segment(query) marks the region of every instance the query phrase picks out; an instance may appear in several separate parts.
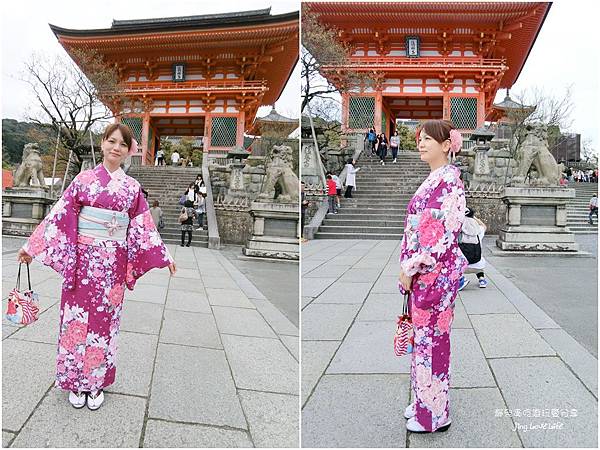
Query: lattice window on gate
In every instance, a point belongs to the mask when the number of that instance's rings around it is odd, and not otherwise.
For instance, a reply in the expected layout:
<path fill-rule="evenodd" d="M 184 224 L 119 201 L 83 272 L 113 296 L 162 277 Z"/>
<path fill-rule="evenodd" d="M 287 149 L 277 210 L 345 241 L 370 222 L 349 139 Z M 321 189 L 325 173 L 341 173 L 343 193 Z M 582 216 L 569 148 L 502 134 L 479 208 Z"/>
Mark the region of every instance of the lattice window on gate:
<path fill-rule="evenodd" d="M 141 145 L 142 139 L 142 134 L 143 122 L 141 118 L 133 117 L 124 117 L 121 119 L 121 123 L 128 126 L 131 130 L 133 134 L 134 138 L 135 138 L 139 145 Z"/>
<path fill-rule="evenodd" d="M 216 147 L 233 147 L 236 145 L 237 137 L 237 117 L 212 117 L 211 130 L 211 146 Z"/>
<path fill-rule="evenodd" d="M 349 97 L 348 120 L 348 128 L 353 129 L 368 129 L 373 126 L 374 122 L 375 98 L 373 97 Z"/>
<path fill-rule="evenodd" d="M 451 120 L 457 129 L 477 129 L 477 98 L 472 97 L 468 98 L 460 97 L 450 98 Z"/>

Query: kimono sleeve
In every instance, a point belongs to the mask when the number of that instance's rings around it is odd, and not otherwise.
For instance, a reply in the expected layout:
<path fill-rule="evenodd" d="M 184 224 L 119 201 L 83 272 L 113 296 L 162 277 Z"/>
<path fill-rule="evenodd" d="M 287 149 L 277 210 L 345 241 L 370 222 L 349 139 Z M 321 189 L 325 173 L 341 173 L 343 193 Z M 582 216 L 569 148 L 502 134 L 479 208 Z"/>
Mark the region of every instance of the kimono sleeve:
<path fill-rule="evenodd" d="M 464 219 L 465 205 L 464 189 L 460 180 L 456 177 L 448 180 L 443 179 L 431 194 L 425 208 L 421 214 L 407 218 L 407 231 L 402 241 L 400 263 L 401 269 L 406 275 L 425 274 L 432 271 L 437 263 L 444 259 L 456 240 Z"/>
<path fill-rule="evenodd" d="M 139 189 L 129 211 L 130 222 L 127 233 L 127 248 L 128 254 L 127 261 L 126 284 L 128 289 L 133 290 L 136 280 L 153 268 L 162 268 L 167 266 L 174 261 L 162 240 L 153 220 L 147 203 L 140 189 Z"/>
<path fill-rule="evenodd" d="M 48 214 L 36 228 L 22 248 L 31 256 L 39 262 L 52 268 L 64 278 L 64 287 L 71 291 L 74 287 L 77 257 L 77 234 L 78 216 L 81 205 L 78 199 L 79 192 L 81 188 L 81 173 L 70 184 Z"/>

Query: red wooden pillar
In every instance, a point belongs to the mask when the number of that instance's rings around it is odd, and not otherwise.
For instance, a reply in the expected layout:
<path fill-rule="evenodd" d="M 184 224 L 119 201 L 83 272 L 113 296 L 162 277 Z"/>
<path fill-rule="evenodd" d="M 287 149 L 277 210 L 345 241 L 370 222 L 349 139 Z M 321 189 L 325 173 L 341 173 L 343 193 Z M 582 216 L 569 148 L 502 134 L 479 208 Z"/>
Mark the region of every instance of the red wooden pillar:
<path fill-rule="evenodd" d="M 142 150 L 142 165 L 147 165 L 146 158 L 148 154 L 149 144 L 149 137 L 150 119 L 150 115 L 149 111 L 146 111 L 143 116 L 142 131 L 142 144 L 141 142 Z"/>
<path fill-rule="evenodd" d="M 443 94 L 443 119 L 446 120 L 450 120 L 451 116 L 450 105 L 450 98 L 449 93 L 446 89 Z"/>
<path fill-rule="evenodd" d="M 382 114 L 382 94 L 381 90 L 377 90 L 375 95 L 375 99 L 374 124 L 377 135 L 382 132 L 381 128 Z"/>
<path fill-rule="evenodd" d="M 204 135 L 205 141 L 205 151 L 209 151 L 212 146 L 212 135 L 211 137 L 212 129 L 212 117 L 211 112 L 207 110 L 205 117 Z"/>
<path fill-rule="evenodd" d="M 485 121 L 485 93 L 484 91 L 480 91 L 478 96 L 477 103 L 477 126 L 478 128 L 483 126 Z"/>
<path fill-rule="evenodd" d="M 237 124 L 236 146 L 243 148 L 244 148 L 244 140 L 245 118 L 245 111 L 243 110 L 238 111 Z"/>
<path fill-rule="evenodd" d="M 342 119 L 341 130 L 343 134 L 347 131 L 349 122 L 349 95 L 346 91 L 341 94 L 342 98 Z"/>

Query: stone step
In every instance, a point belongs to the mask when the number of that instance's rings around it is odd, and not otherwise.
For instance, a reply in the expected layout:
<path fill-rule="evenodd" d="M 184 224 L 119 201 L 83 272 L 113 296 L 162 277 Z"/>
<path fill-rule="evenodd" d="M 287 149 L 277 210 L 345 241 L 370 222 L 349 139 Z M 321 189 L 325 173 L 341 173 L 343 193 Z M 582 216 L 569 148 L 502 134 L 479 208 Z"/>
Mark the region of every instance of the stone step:
<path fill-rule="evenodd" d="M 384 221 L 376 220 L 363 220 L 349 219 L 341 218 L 334 214 L 328 214 L 323 222 L 323 226 L 339 226 L 362 227 L 386 227 L 384 228 L 393 227 L 398 228 L 404 225 L 404 220 L 382 220 Z"/>
<path fill-rule="evenodd" d="M 193 237 L 192 243 L 191 241 L 190 247 L 195 247 L 208 248 L 208 241 L 200 241 L 194 238 Z M 181 245 L 181 241 L 180 237 L 176 239 L 172 238 L 164 238 L 163 241 L 164 243 L 169 244 L 180 246 Z M 186 235 L 185 241 L 187 244 L 187 237 Z"/>
<path fill-rule="evenodd" d="M 393 208 L 387 207 L 383 207 L 379 208 L 375 207 L 360 207 L 356 206 L 350 207 L 343 205 L 339 210 L 338 215 L 362 215 L 378 217 L 381 216 L 399 216 L 404 214 L 407 208 L 397 207 Z"/>
<path fill-rule="evenodd" d="M 393 240 L 398 241 L 402 239 L 402 234 L 392 233 L 381 233 L 377 234 L 361 233 L 350 233 L 352 234 L 340 233 L 320 232 L 315 235 L 315 239 L 351 239 L 374 240 Z"/>
<path fill-rule="evenodd" d="M 402 234 L 403 230 L 403 226 L 395 227 L 390 227 L 374 225 L 370 226 L 355 226 L 333 225 L 324 225 L 320 227 L 320 231 L 325 232 L 334 233 L 357 234 L 370 234 L 374 233 L 393 234 Z"/>

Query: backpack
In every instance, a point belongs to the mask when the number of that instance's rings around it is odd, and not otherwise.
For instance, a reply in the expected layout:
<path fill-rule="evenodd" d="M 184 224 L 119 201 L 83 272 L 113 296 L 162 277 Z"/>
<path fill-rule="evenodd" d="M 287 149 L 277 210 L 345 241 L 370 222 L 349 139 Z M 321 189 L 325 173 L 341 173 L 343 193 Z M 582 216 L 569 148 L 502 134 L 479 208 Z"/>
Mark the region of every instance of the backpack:
<path fill-rule="evenodd" d="M 467 260 L 469 264 L 475 264 L 481 260 L 481 245 L 478 238 L 478 244 L 459 242 L 459 247 L 461 251 Z"/>
<path fill-rule="evenodd" d="M 183 208 L 179 216 L 179 222 L 183 224 L 185 222 L 189 219 L 189 217 L 187 213 L 187 208 Z"/>
<path fill-rule="evenodd" d="M 368 134 L 368 141 L 373 142 L 376 140 L 376 134 L 374 132 L 370 131 Z"/>
<path fill-rule="evenodd" d="M 185 194 L 181 196 L 179 200 L 179 204 L 183 206 L 184 205 L 187 198 L 187 197 Z"/>
<path fill-rule="evenodd" d="M 473 264 L 479 262 L 481 259 L 481 244 L 478 232 L 479 232 L 479 226 L 473 218 L 466 217 L 461 231 L 458 238 L 460 250 L 466 258 L 469 264 Z"/>

